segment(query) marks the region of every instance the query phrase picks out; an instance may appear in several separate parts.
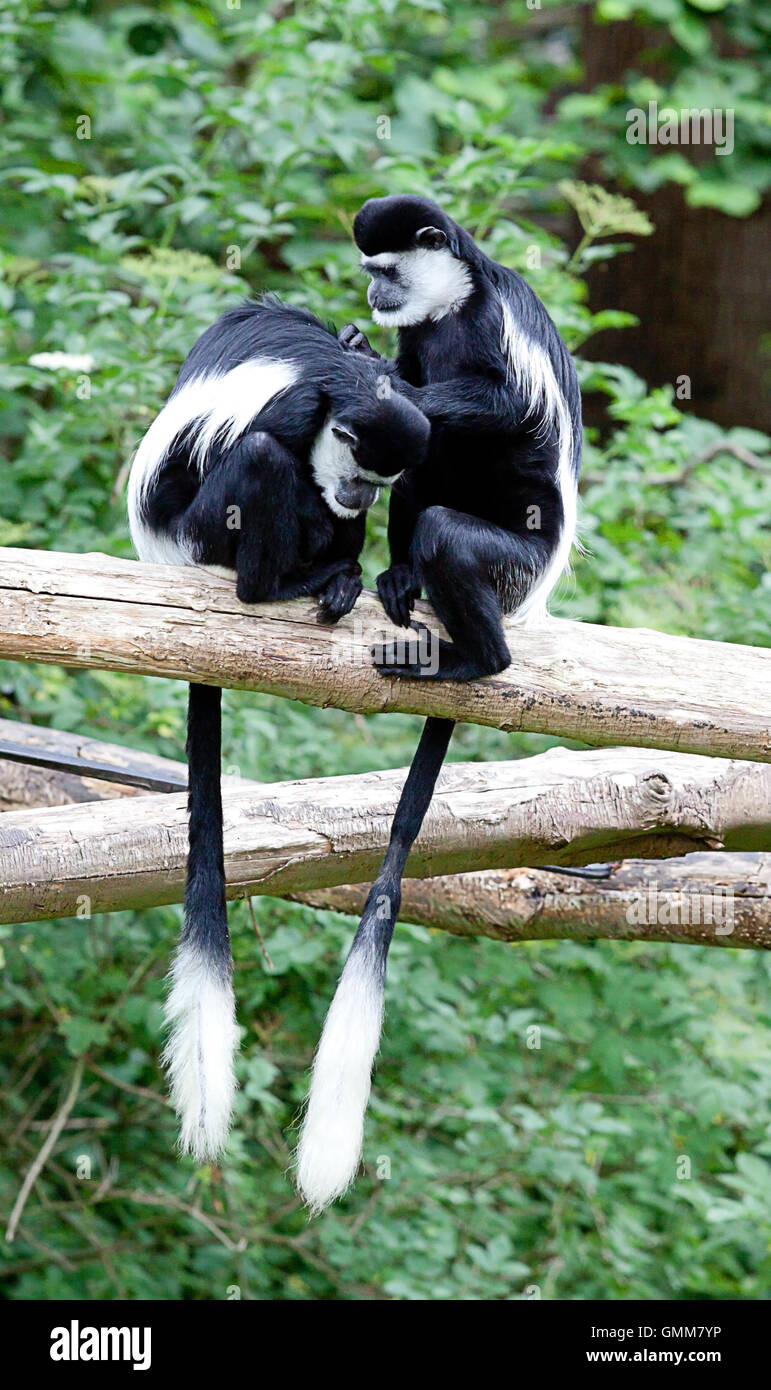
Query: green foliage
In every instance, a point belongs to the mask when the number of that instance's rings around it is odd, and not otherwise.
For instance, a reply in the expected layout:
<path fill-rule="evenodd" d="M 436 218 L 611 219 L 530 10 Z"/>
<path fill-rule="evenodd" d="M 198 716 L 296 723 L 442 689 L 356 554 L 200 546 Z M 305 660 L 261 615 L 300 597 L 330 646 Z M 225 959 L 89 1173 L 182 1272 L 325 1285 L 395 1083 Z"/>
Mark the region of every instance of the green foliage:
<path fill-rule="evenodd" d="M 595 21 L 601 25 L 633 20 L 642 34 L 638 55 L 629 60 L 617 81 L 606 83 L 589 93 L 569 94 L 558 106 L 558 124 L 574 130 L 576 119 L 584 122 L 583 137 L 598 158 L 603 175 L 617 177 L 646 192 L 670 179 L 684 185 L 686 201 L 694 207 L 710 206 L 744 218 L 758 208 L 769 183 L 769 146 L 771 142 L 771 115 L 767 98 L 771 76 L 768 8 L 755 0 L 598 0 L 593 7 Z M 657 103 L 659 111 L 718 111 L 730 114 L 733 134 L 722 156 L 701 145 L 682 144 L 674 154 L 656 145 L 627 143 L 628 115 L 633 109 L 647 110 L 649 101 Z"/>
<path fill-rule="evenodd" d="M 5 972 L 0 997 L 0 1071 L 10 1119 L 0 1178 L 0 1206 L 7 1215 L 80 1059 L 85 1072 L 73 1113 L 2 1256 L 9 1298 L 224 1298 L 235 1284 L 249 1298 L 517 1299 L 532 1285 L 554 1298 L 762 1297 L 768 1286 L 768 1133 L 763 1120 L 763 1038 L 768 962 L 748 952 L 561 942 L 510 948 L 402 926 L 393 949 L 387 1030 L 367 1134 L 366 1173 L 347 1202 L 309 1226 L 285 1177 L 306 1070 L 352 925 L 338 916 L 266 900 L 256 905 L 272 968 L 267 965 L 243 903 L 232 909 L 242 1047 L 237 1125 L 221 1171 L 178 1163 L 158 1065 L 163 974 L 180 918 L 177 908 L 4 929 Z M 562 94 L 582 80 L 576 27 L 529 31 L 522 6 L 395 0 L 320 0 L 292 7 L 111 4 L 20 1 L 4 12 L 0 72 L 5 113 L 1 182 L 7 232 L 0 248 L 2 475 L 0 542 L 130 554 L 122 492 L 127 461 L 199 331 L 249 290 L 271 287 L 341 323 L 367 313 L 348 233 L 356 206 L 370 193 L 420 188 L 445 201 L 497 257 L 526 274 L 576 351 L 597 331 L 631 321 L 622 309 L 591 314 L 581 271 L 591 258 L 634 247 L 593 243 L 571 259 L 562 237 L 565 202 L 591 198 L 591 237 L 645 232 L 578 185 L 582 156 L 602 149 L 607 167 L 645 188 L 648 151 L 635 164 L 622 132 L 627 91 Z M 579 362 L 584 386 L 607 396 L 608 429 L 587 439 L 583 532 L 587 549 L 558 605 L 567 615 L 765 644 L 771 547 L 767 440 L 739 426 L 727 433 L 692 416 L 670 387 L 651 391 L 626 367 Z M 264 780 L 402 765 L 414 749 L 419 720 L 363 719 L 239 692 L 226 700 L 224 768 Z M 186 690 L 175 682 L 5 664 L 0 712 L 182 757 Z M 754 156 L 756 83 L 744 62 L 715 57 L 709 7 L 674 4 L 635 8 L 674 38 L 680 86 L 713 65 L 741 94 L 740 184 Z M 549 741 L 461 728 L 452 755 L 467 759 L 521 756 Z M 751 47 L 761 8 L 729 5 L 721 14 Z M 372 518 L 366 564 L 370 582 L 383 562 L 385 505 Z M 690 178 L 688 161 L 670 154 L 666 177 Z M 610 23 L 630 7 L 604 4 L 600 16 Z M 678 1156 L 691 1158 L 691 1179 L 678 1179 Z M 725 177 L 700 165 L 698 180 Z"/>
<path fill-rule="evenodd" d="M 565 198 L 575 209 L 586 237 L 594 241 L 597 237 L 626 233 L 637 235 L 649 235 L 655 230 L 647 215 L 636 208 L 632 200 L 622 195 L 612 194 L 599 185 L 589 185 L 580 181 L 562 180 L 558 188 Z"/>

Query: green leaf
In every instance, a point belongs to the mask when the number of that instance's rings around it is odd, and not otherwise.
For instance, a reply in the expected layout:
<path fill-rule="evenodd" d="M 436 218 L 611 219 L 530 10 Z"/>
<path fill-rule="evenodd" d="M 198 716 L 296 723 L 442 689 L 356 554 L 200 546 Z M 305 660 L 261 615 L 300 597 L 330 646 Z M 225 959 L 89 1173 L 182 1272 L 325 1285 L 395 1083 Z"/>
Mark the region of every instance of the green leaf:
<path fill-rule="evenodd" d="M 631 199 L 623 195 L 611 193 L 599 185 L 590 185 L 576 180 L 562 180 L 557 187 L 563 196 L 575 209 L 585 233 L 589 237 L 627 233 L 638 235 L 650 235 L 655 228 L 646 213 L 636 207 Z"/>
<path fill-rule="evenodd" d="M 62 1023 L 61 1029 L 68 1051 L 74 1056 L 81 1056 L 95 1044 L 104 1044 L 109 1036 L 108 1028 L 103 1024 L 82 1016 L 74 1016 Z"/>
<path fill-rule="evenodd" d="M 730 215 L 740 217 L 747 217 L 760 206 L 761 196 L 756 190 L 741 183 L 719 180 L 699 179 L 688 187 L 685 200 L 692 206 L 713 207 Z"/>

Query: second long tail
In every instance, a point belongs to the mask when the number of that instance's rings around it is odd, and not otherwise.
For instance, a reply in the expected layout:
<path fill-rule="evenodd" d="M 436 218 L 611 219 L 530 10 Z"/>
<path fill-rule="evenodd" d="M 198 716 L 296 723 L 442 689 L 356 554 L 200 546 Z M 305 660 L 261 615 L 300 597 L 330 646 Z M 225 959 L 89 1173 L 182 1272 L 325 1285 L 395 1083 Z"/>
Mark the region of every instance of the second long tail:
<path fill-rule="evenodd" d="M 365 1114 L 371 1087 L 371 1069 L 379 1047 L 382 1026 L 387 955 L 401 904 L 401 881 L 409 852 L 421 828 L 455 728 L 454 721 L 428 717 L 393 819 L 388 851 L 365 904 L 362 917 L 325 1022 L 314 1063 L 308 1101 L 297 1152 L 297 1177 L 299 1190 L 312 1212 L 317 1212 L 344 1193 L 355 1176 L 360 1161 Z"/>

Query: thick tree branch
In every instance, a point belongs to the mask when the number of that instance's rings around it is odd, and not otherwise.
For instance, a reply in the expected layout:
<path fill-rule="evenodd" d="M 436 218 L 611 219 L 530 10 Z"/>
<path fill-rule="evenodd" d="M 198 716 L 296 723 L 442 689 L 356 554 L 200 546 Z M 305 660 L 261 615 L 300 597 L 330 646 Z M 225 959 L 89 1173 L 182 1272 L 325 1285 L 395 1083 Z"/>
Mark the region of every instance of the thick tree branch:
<path fill-rule="evenodd" d="M 479 872 L 405 881 L 400 919 L 466 937 L 484 936 L 505 942 L 556 938 L 587 940 L 598 938 L 771 949 L 771 854 L 694 853 L 685 857 L 656 861 L 626 860 L 606 866 L 606 875 L 589 881 L 574 875 L 527 868 Z M 369 886 L 349 885 L 290 896 L 307 904 L 359 916 Z"/>
<path fill-rule="evenodd" d="M 248 607 L 238 603 L 231 581 L 200 570 L 150 566 L 104 557 L 6 549 L 0 552 L 0 657 L 143 673 L 260 690 L 315 704 L 365 712 L 396 710 L 442 716 L 514 730 L 533 730 L 602 746 L 637 745 L 771 762 L 771 651 L 669 636 L 650 631 L 600 627 L 550 618 L 537 628 L 510 628 L 512 667 L 499 676 L 468 685 L 383 678 L 372 667 L 368 652 L 373 641 L 386 631 L 394 634 L 374 596 L 364 594 L 353 613 L 332 630 L 316 623 L 316 606 L 310 601 Z M 432 623 L 430 611 L 422 604 L 420 614 Z"/>
<path fill-rule="evenodd" d="M 660 861 L 628 860 L 596 867 L 601 876 L 590 882 L 565 870 L 559 873 L 543 869 L 497 870 L 405 881 L 401 919 L 466 936 L 482 935 L 505 941 L 559 937 L 580 940 L 600 937 L 771 949 L 771 855 L 713 852 Z M 0 809 L 54 805 L 147 794 L 118 783 L 0 760 Z M 184 764 L 76 735 L 0 719 L 0 744 L 7 742 L 80 760 L 87 770 L 91 760 L 142 773 L 150 766 L 164 780 L 185 776 Z M 369 886 L 345 885 L 290 895 L 294 900 L 358 916 Z"/>
<path fill-rule="evenodd" d="M 771 851 L 771 766 L 638 749 L 574 751 L 558 748 L 533 758 L 489 764 L 449 764 L 442 774 L 432 806 L 407 867 L 410 876 L 426 876 L 548 863 L 571 865 L 628 857 L 667 857 L 710 848 Z M 0 922 L 25 921 L 73 914 L 78 910 L 105 911 L 181 901 L 187 848 L 185 795 L 168 792 L 32 811 L 8 812 L 0 819 Z M 260 786 L 229 784 L 224 791 L 226 867 L 230 897 L 262 893 L 280 896 L 372 878 L 386 846 L 392 815 L 406 774 L 403 770 Z"/>

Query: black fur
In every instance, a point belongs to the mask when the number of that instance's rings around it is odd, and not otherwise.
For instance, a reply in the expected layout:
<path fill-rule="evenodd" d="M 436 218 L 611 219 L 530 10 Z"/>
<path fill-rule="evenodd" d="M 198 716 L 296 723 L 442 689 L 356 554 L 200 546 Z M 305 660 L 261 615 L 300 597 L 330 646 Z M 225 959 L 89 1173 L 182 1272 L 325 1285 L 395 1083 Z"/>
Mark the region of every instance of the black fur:
<path fill-rule="evenodd" d="M 185 921 L 182 934 L 182 941 L 192 941 L 222 973 L 229 975 L 232 967 L 226 906 L 220 770 L 221 718 L 221 688 L 190 684 L 189 688 L 187 754 L 189 778 L 188 804 L 189 822 L 189 847 L 188 870 L 185 893 Z"/>
<path fill-rule="evenodd" d="M 151 530 L 192 544 L 195 563 L 224 566 L 237 572 L 237 596 L 246 602 L 267 601 L 316 593 L 331 620 L 341 617 L 339 575 L 359 576 L 358 558 L 366 531 L 364 509 L 354 519 L 335 516 L 323 500 L 309 464 L 310 451 L 328 414 L 359 437 L 356 460 L 365 471 L 385 477 L 398 473 L 406 458 L 417 466 L 425 453 L 429 430 L 424 417 L 397 391 L 379 399 L 380 368 L 376 360 L 344 352 L 332 331 L 309 313 L 268 298 L 229 311 L 196 342 L 181 370 L 171 397 L 194 380 L 220 374 L 258 357 L 297 364 L 301 379 L 257 413 L 237 443 L 227 448 L 216 440 L 207 457 L 203 474 L 192 460 L 190 432 L 182 430 L 169 448 L 143 508 L 143 521 Z M 226 521 L 233 507 L 240 509 L 241 527 L 229 527 Z"/>

